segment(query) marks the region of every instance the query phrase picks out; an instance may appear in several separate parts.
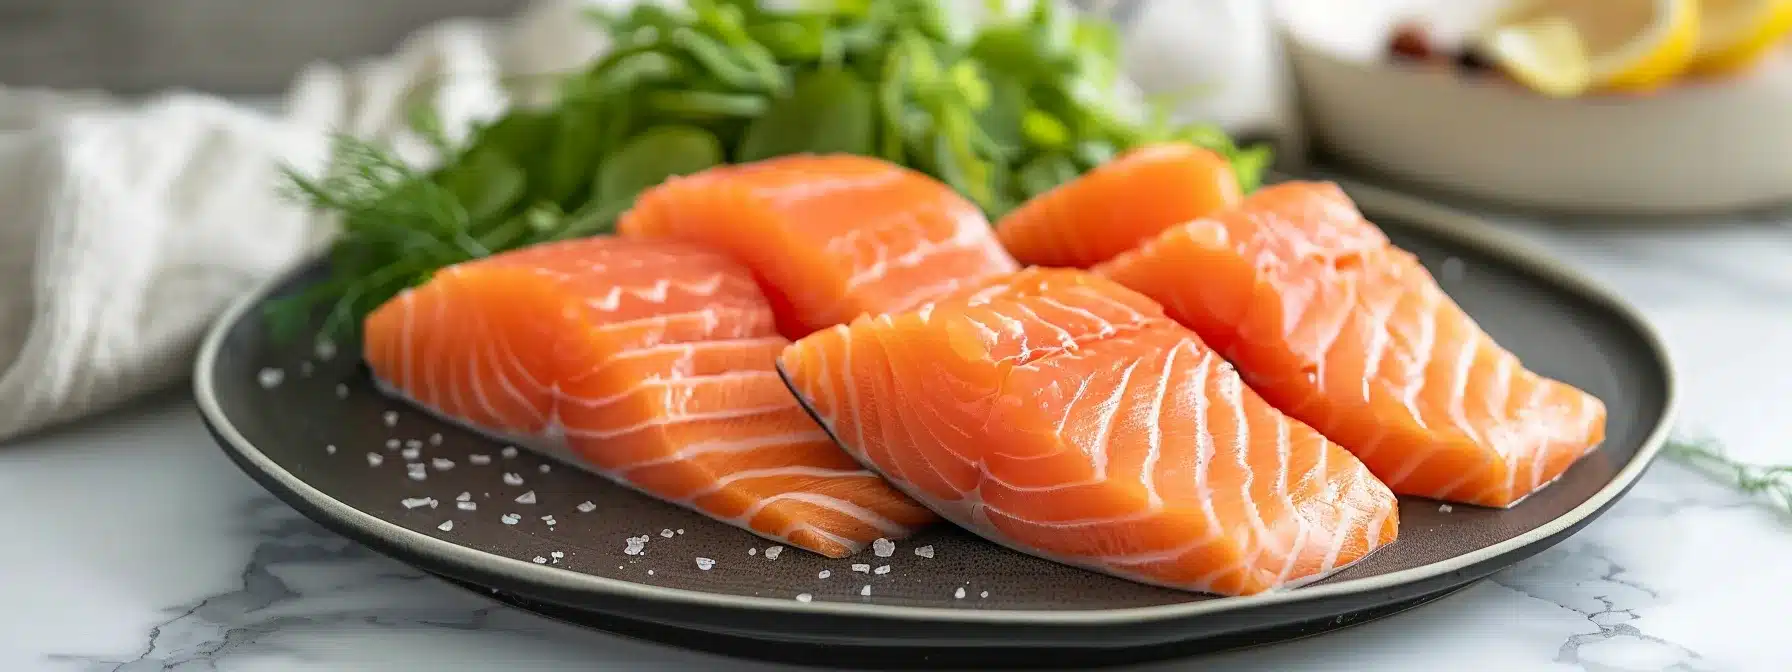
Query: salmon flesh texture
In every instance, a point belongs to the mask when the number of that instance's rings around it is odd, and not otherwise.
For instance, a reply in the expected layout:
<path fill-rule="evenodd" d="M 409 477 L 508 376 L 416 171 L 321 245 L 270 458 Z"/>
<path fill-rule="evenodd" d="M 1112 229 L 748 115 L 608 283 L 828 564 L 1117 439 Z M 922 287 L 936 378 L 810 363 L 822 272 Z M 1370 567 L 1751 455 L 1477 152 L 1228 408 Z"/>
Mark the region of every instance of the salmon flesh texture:
<path fill-rule="evenodd" d="M 674 177 L 642 194 L 617 224 L 620 234 L 631 237 L 680 239 L 712 247 L 749 266 L 772 301 L 781 332 L 793 338 L 867 314 L 908 310 L 959 288 L 1017 268 L 1012 258 L 1002 249 L 981 210 L 947 186 L 920 173 L 879 159 L 852 155 L 792 155 L 750 163 L 717 167 L 691 176 Z"/>
<path fill-rule="evenodd" d="M 1168 319 L 1150 299 L 1085 271 L 1034 268 L 956 293 L 913 312 L 868 316 L 818 332 L 787 347 L 779 361 L 788 381 L 847 451 L 950 521 L 1006 546 L 1055 561 L 1160 586 L 1230 595 L 1257 593 L 1315 581 L 1396 540 L 1398 513 L 1394 495 L 1349 453 L 1264 402 L 1195 334 Z"/>
<path fill-rule="evenodd" d="M 1599 398 L 1532 372 L 1493 340 L 1442 289 L 1416 257 L 1396 247 L 1361 214 L 1343 191 L 1331 183 L 1289 182 L 1259 190 L 1237 208 L 1170 229 L 1139 248 L 1098 267 L 1097 271 L 1160 302 L 1169 313 L 1234 363 L 1262 397 L 1349 449 L 1397 493 L 1495 507 L 1508 507 L 1553 481 L 1603 440 L 1606 410 Z"/>
<path fill-rule="evenodd" d="M 1031 265 L 1088 268 L 1132 248 L 1172 226 L 1236 205 L 1242 197 L 1231 163 L 1215 152 L 1186 143 L 1163 143 L 1133 149 L 1071 181 L 1033 198 L 1000 219 L 996 226 L 999 240 L 1018 261 Z"/>
<path fill-rule="evenodd" d="M 521 436 L 559 443 L 587 467 L 619 483 L 775 540 L 835 558 L 855 553 L 877 538 L 900 538 L 935 518 L 837 448 L 784 388 L 775 371 L 776 356 L 789 343 L 775 332 L 770 306 L 746 269 L 716 253 L 675 242 L 595 238 L 536 246 L 454 266 L 376 309 L 365 321 L 365 358 L 380 382 L 434 413 L 496 436 Z"/>

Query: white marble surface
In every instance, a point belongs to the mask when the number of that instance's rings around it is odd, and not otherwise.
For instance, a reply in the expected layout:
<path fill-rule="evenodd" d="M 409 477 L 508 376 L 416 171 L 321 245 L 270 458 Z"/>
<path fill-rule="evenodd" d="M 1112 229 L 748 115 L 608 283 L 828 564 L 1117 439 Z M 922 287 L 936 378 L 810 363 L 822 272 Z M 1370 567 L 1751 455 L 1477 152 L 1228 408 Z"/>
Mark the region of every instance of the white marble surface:
<path fill-rule="evenodd" d="M 0 670 L 117 670 L 774 669 L 577 630 L 491 603 L 351 544 L 304 519 L 253 484 L 213 446 L 183 395 L 173 393 L 135 408 L 0 449 L 0 663 Z M 1199 660 L 1157 664 L 1140 669 L 1381 670 L 1792 670 L 1792 648 L 1784 637 L 1786 605 L 1792 604 L 1792 575 L 1779 559 L 1792 557 L 1792 520 L 1665 461 L 1610 513 L 1554 549 L 1443 601 L 1374 624 L 1298 642 Z M 1644 309 L 1665 331 L 1682 367 L 1684 431 L 1718 436 L 1741 458 L 1792 462 L 1782 401 L 1792 392 L 1792 314 L 1792 224 L 1732 223 L 1667 230 L 1616 232 L 1513 225 L 1608 282 Z"/>

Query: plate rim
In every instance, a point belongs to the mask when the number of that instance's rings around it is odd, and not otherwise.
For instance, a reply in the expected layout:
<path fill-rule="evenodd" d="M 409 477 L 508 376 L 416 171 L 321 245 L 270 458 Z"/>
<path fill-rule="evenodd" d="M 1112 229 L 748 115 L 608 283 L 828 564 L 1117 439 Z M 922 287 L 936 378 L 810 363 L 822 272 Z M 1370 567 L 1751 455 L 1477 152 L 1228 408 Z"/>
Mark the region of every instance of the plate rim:
<path fill-rule="evenodd" d="M 222 346 L 234 326 L 270 293 L 309 267 L 309 263 L 271 278 L 233 301 L 208 329 L 198 351 L 193 370 L 193 392 L 200 415 L 224 449 L 235 452 L 238 464 L 253 465 L 265 475 L 258 482 L 273 481 L 312 507 L 367 537 L 383 539 L 458 569 L 495 575 L 502 579 L 558 591 L 581 592 L 696 607 L 712 607 L 884 620 L 1017 625 L 1108 625 L 1171 620 L 1373 592 L 1439 577 L 1501 557 L 1548 539 L 1596 515 L 1624 493 L 1640 478 L 1667 440 L 1678 412 L 1678 386 L 1671 354 L 1658 330 L 1627 300 L 1516 235 L 1494 229 L 1472 214 L 1370 185 L 1336 179 L 1363 211 L 1392 216 L 1402 224 L 1470 247 L 1605 308 L 1639 337 L 1661 373 L 1664 397 L 1662 411 L 1632 458 L 1600 489 L 1573 509 L 1520 535 L 1477 550 L 1424 565 L 1358 579 L 1257 594 L 1152 606 L 1070 610 L 1006 609 L 979 610 L 842 602 L 801 602 L 781 598 L 719 594 L 684 588 L 659 586 L 559 569 L 498 555 L 418 532 L 373 516 L 324 493 L 275 462 L 239 432 L 220 406 L 212 378 Z"/>

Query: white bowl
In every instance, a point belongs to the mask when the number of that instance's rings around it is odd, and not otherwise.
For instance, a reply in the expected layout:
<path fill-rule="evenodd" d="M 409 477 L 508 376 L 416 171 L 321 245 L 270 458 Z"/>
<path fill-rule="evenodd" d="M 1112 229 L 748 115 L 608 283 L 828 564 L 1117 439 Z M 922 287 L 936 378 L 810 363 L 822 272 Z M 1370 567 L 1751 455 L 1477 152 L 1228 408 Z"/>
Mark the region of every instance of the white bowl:
<path fill-rule="evenodd" d="M 1342 159 L 1407 182 L 1505 205 L 1554 211 L 1596 214 L 1685 216 L 1747 210 L 1792 203 L 1792 61 L 1783 50 L 1753 73 L 1727 80 L 1678 84 L 1648 96 L 1592 96 L 1575 99 L 1552 99 L 1524 90 L 1498 77 L 1469 75 L 1445 68 L 1389 61 L 1380 55 L 1395 14 L 1374 18 L 1387 25 L 1354 27 L 1350 40 L 1337 40 L 1337 23 L 1300 10 L 1313 4 L 1291 3 L 1283 31 L 1307 122 L 1316 144 Z"/>

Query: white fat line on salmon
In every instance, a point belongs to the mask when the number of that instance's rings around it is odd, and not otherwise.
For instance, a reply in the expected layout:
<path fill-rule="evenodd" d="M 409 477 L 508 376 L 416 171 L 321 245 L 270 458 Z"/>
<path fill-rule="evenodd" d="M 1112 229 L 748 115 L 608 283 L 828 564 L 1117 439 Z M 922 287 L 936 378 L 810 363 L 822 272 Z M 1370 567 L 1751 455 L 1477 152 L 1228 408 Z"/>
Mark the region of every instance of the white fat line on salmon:
<path fill-rule="evenodd" d="M 905 293 L 892 299 L 889 304 L 891 312 L 901 312 L 914 308 L 918 304 L 926 304 L 930 306 L 928 302 L 957 290 L 964 284 L 966 278 L 958 277 L 950 277 L 940 282 L 926 285 L 913 286 Z"/>
<path fill-rule="evenodd" d="M 1251 490 L 1256 478 L 1256 471 L 1248 459 L 1253 440 L 1244 403 L 1243 382 L 1237 374 L 1221 376 L 1218 381 L 1218 391 L 1222 401 L 1231 406 L 1237 433 L 1232 446 L 1234 457 L 1242 475 L 1240 485 L 1240 501 L 1247 513 L 1255 533 L 1253 554 L 1246 564 L 1255 565 L 1266 546 L 1273 553 L 1281 553 L 1283 550 L 1262 515 Z M 1191 346 L 1186 341 L 1172 349 L 1172 354 Z M 1204 364 L 1216 356 L 1207 352 L 1202 360 Z M 1278 445 L 1278 456 L 1282 453 Z M 1171 365 L 1166 364 L 1166 372 Z"/>
<path fill-rule="evenodd" d="M 1112 336 L 1118 332 L 1116 325 L 1110 321 L 1088 310 L 1068 305 L 1050 296 L 1040 296 L 1035 299 L 1041 303 L 1090 320 L 1099 324 L 1099 329 L 1088 339 L 1092 341 L 1104 339 Z"/>
<path fill-rule="evenodd" d="M 538 426 L 550 425 L 554 418 L 554 411 L 551 407 L 544 412 L 513 384 L 513 377 L 520 376 L 539 388 L 538 384 L 519 362 L 510 348 L 508 338 L 487 340 L 485 348 L 492 370 L 495 374 L 502 391 L 520 406 L 529 410 L 533 422 Z"/>
<path fill-rule="evenodd" d="M 1057 347 L 1061 350 L 1075 350 L 1078 346 L 1078 339 L 1067 330 L 1048 320 L 1038 314 L 1025 304 L 1017 302 L 1013 305 L 1013 309 L 1034 320 L 1050 329 L 1058 339 L 1059 343 Z"/>
<path fill-rule="evenodd" d="M 1429 306 L 1430 310 L 1421 310 L 1418 322 L 1420 329 L 1420 339 L 1413 349 L 1412 354 L 1416 359 L 1409 366 L 1407 385 L 1402 394 L 1402 402 L 1420 428 L 1428 431 L 1431 427 L 1417 403 L 1417 399 L 1429 381 L 1427 374 L 1430 362 L 1435 356 L 1434 352 L 1437 324 L 1434 306 Z"/>
<path fill-rule="evenodd" d="M 710 440 L 688 444 L 671 453 L 644 461 L 614 466 L 610 469 L 623 474 L 639 469 L 686 461 L 701 455 L 722 453 L 727 454 L 743 453 L 766 448 L 813 442 L 829 442 L 827 434 L 818 428 L 814 430 L 772 435 L 763 435 L 745 439 L 721 440 Z"/>
<path fill-rule="evenodd" d="M 794 404 L 781 403 L 777 405 L 739 408 L 707 412 L 656 416 L 634 424 L 617 429 L 564 428 L 565 436 L 583 439 L 613 439 L 637 432 L 654 428 L 706 420 L 720 420 L 744 418 L 762 414 L 789 410 L 793 408 Z"/>
<path fill-rule="evenodd" d="M 1197 452 L 1195 474 L 1195 495 L 1200 503 L 1204 517 L 1213 530 L 1224 529 L 1213 504 L 1214 493 L 1208 482 L 1211 463 L 1216 452 L 1212 434 L 1207 419 L 1211 404 L 1205 393 L 1192 395 L 1192 407 L 1191 415 L 1196 421 L 1195 432 Z M 1205 357 L 1197 364 L 1187 383 L 1190 389 L 1207 390 L 1214 357 Z"/>
<path fill-rule="evenodd" d="M 1362 386 L 1362 399 L 1366 401 L 1373 399 L 1373 386 L 1380 381 L 1380 369 L 1390 346 L 1391 333 L 1389 324 L 1393 313 L 1398 308 L 1402 294 L 1393 293 L 1382 301 L 1370 304 L 1369 316 L 1372 321 L 1366 328 L 1369 336 L 1363 355 L 1366 359 L 1363 369 Z M 1319 387 L 1323 388 L 1325 377 L 1319 377 Z M 1324 358 L 1318 360 L 1323 366 Z"/>
<path fill-rule="evenodd" d="M 1155 384 L 1149 409 L 1145 422 L 1147 452 L 1141 462 L 1139 478 L 1147 496 L 1147 505 L 1154 510 L 1162 510 L 1164 502 L 1157 488 L 1155 471 L 1162 454 L 1162 408 L 1170 389 L 1170 376 L 1174 369 L 1177 355 L 1183 348 L 1179 345 L 1168 349 L 1162 364 L 1162 372 Z"/>
<path fill-rule="evenodd" d="M 853 447 L 858 450 L 864 450 L 865 444 L 864 427 L 857 392 L 858 384 L 852 366 L 852 353 L 854 345 L 853 333 L 851 329 L 841 332 L 840 340 L 842 357 L 841 367 L 842 386 L 846 392 L 845 407 L 850 413 L 854 436 Z M 900 478 L 902 475 L 899 470 L 895 475 Z"/>
<path fill-rule="evenodd" d="M 690 369 L 698 354 L 718 352 L 747 351 L 764 348 L 778 350 L 790 342 L 780 336 L 750 338 L 730 338 L 693 342 L 662 344 L 624 350 L 607 358 L 596 366 L 564 379 L 562 388 L 603 375 L 611 369 L 627 363 L 669 353 L 677 353 L 682 356 L 666 365 L 672 370 L 650 376 L 648 380 L 673 380 L 702 377 L 690 373 Z"/>
<path fill-rule="evenodd" d="M 794 465 L 779 467 L 741 470 L 716 478 L 705 486 L 682 497 L 679 501 L 690 502 L 701 497 L 716 493 L 737 481 L 779 477 L 807 477 L 827 479 L 878 479 L 878 475 L 863 469 L 837 469 Z"/>
<path fill-rule="evenodd" d="M 1139 522 L 1149 520 L 1163 514 L 1163 508 L 1147 508 L 1123 515 L 1101 518 L 1086 518 L 1050 521 L 1032 519 L 984 502 L 981 507 L 985 510 L 1020 523 L 1032 526 L 1055 529 L 1073 529 L 1097 527 L 1106 525 Z"/>
<path fill-rule="evenodd" d="M 620 308 L 622 299 L 625 294 L 641 300 L 655 304 L 664 304 L 673 288 L 690 295 L 700 297 L 707 297 L 714 294 L 727 276 L 718 272 L 694 282 L 688 282 L 666 278 L 659 278 L 650 285 L 644 286 L 635 286 L 613 285 L 603 296 L 585 299 L 586 306 L 602 312 L 614 312 Z"/>
<path fill-rule="evenodd" d="M 638 379 L 621 391 L 598 397 L 584 397 L 561 392 L 556 395 L 559 400 L 587 410 L 602 408 L 628 399 L 638 392 L 651 388 L 662 388 L 669 392 L 671 388 L 688 389 L 708 383 L 752 380 L 778 376 L 774 370 L 736 370 L 723 373 L 700 376 L 683 376 L 665 377 L 654 375 Z"/>
<path fill-rule="evenodd" d="M 1447 414 L 1449 421 L 1471 441 L 1479 444 L 1483 442 L 1483 438 L 1467 417 L 1467 410 L 1465 397 L 1470 380 L 1472 368 L 1478 354 L 1481 337 L 1478 330 L 1472 328 L 1468 335 L 1464 338 L 1451 372 L 1452 380 L 1448 402 Z"/>
<path fill-rule="evenodd" d="M 1295 568 L 1302 551 L 1308 542 L 1311 532 L 1311 522 L 1303 515 L 1288 485 L 1288 479 L 1292 466 L 1292 446 L 1289 420 L 1286 416 L 1277 414 L 1276 419 L 1276 442 L 1278 453 L 1278 467 L 1275 491 L 1284 503 L 1286 515 L 1292 517 L 1296 523 L 1295 535 L 1288 547 L 1283 568 L 1278 574 L 1277 583 L 1281 584 L 1287 581 Z M 1322 440 L 1314 449 L 1322 451 L 1330 449 Z"/>
<path fill-rule="evenodd" d="M 952 485 L 952 480 L 934 464 L 932 457 L 933 450 L 927 450 L 924 445 L 935 446 L 965 467 L 974 467 L 975 463 L 951 451 L 932 432 L 931 427 L 913 416 L 916 408 L 914 404 L 895 403 L 889 406 L 895 410 L 898 422 L 880 422 L 885 434 L 884 446 L 898 445 L 911 446 L 910 454 L 918 458 L 923 468 L 932 473 L 936 480 Z M 884 360 L 893 394 L 899 399 L 925 398 L 908 388 L 905 382 L 913 377 L 896 377 L 894 369 L 894 361 L 899 355 L 886 349 Z M 921 426 L 932 443 L 927 445 L 915 439 L 913 428 L 917 425 Z M 894 428 L 904 433 L 906 441 L 892 442 L 889 433 Z"/>
<path fill-rule="evenodd" d="M 753 504 L 743 513 L 729 521 L 741 525 L 746 525 L 766 507 L 771 504 L 782 501 L 791 501 L 805 503 L 843 513 L 869 525 L 888 535 L 896 536 L 907 532 L 908 528 L 869 509 L 849 501 L 821 494 L 805 492 L 786 492 L 763 498 Z"/>
<path fill-rule="evenodd" d="M 834 173 L 813 173 L 802 175 L 803 179 L 753 190 L 752 195 L 765 204 L 777 208 L 789 207 L 806 201 L 836 194 L 837 192 L 866 191 L 881 189 L 906 179 L 913 179 L 905 170 L 892 167 L 886 170 L 849 175 Z"/>

